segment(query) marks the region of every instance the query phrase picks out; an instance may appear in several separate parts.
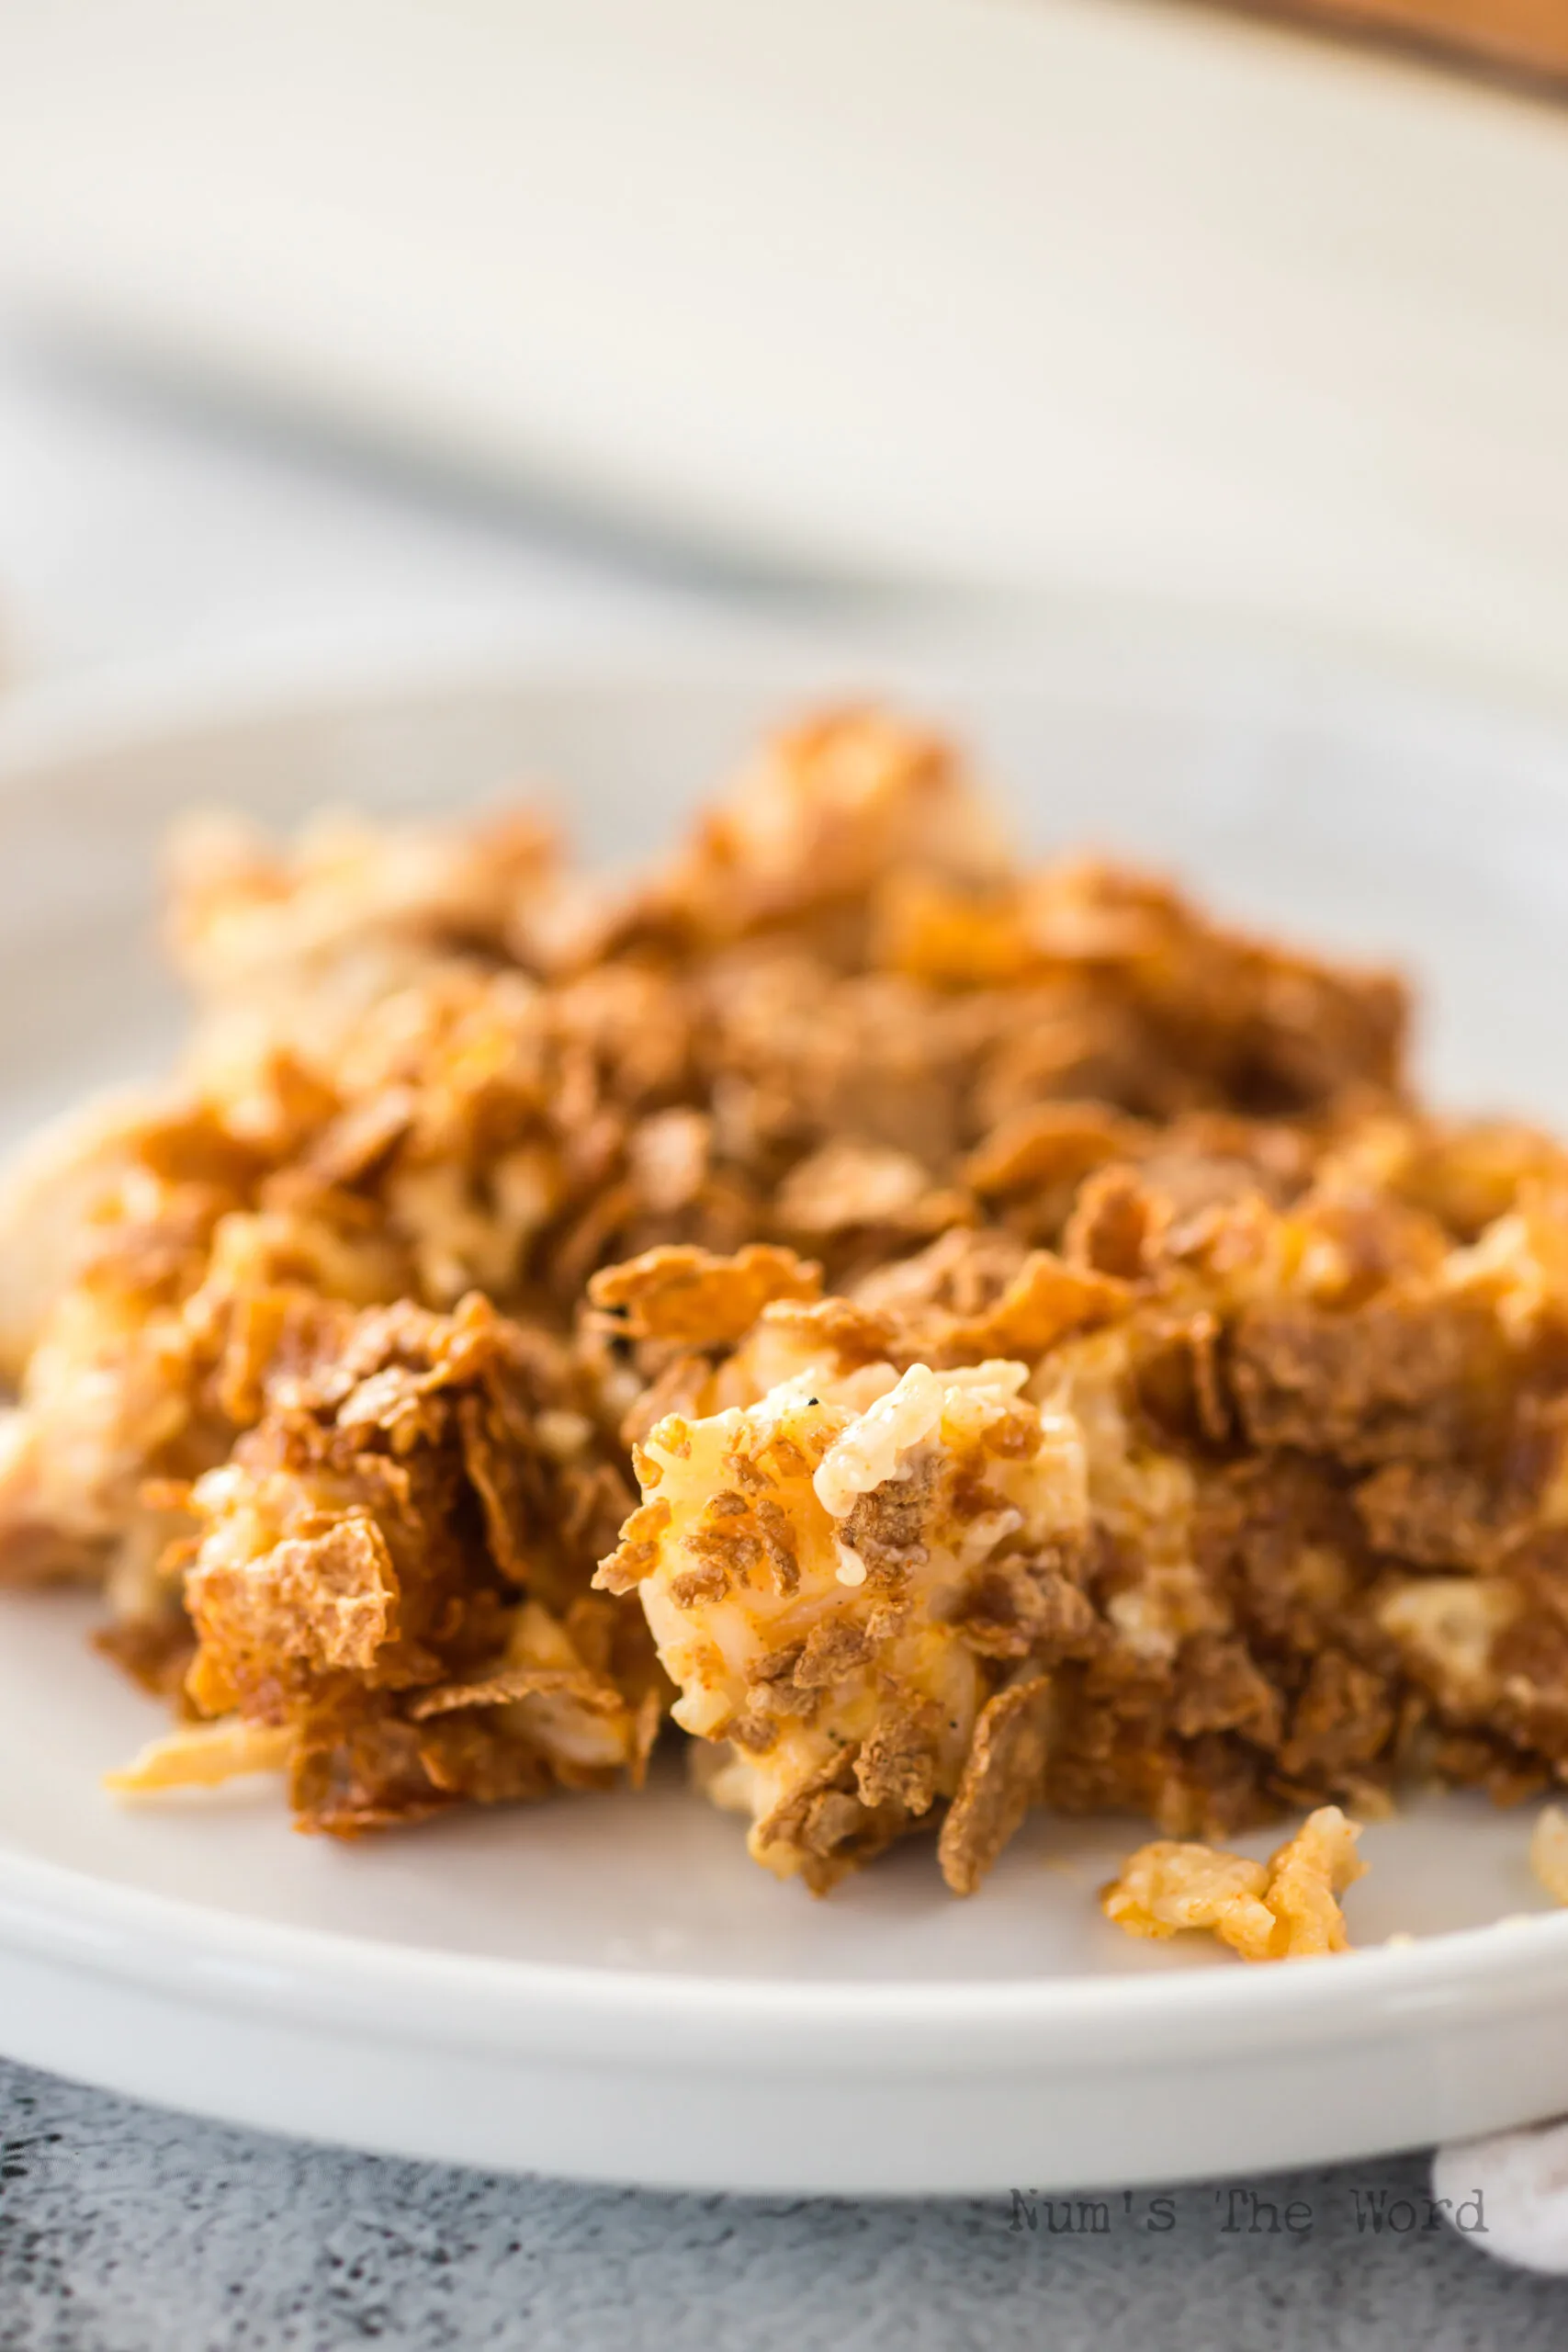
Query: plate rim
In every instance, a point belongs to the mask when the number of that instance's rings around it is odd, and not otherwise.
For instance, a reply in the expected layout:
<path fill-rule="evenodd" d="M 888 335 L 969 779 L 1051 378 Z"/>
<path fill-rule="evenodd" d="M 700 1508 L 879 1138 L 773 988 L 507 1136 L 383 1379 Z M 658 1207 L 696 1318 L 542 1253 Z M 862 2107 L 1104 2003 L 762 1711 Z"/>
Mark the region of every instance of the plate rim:
<path fill-rule="evenodd" d="M 921 2071 L 948 2075 L 1012 2059 L 1084 2067 L 1170 2057 L 1176 2034 L 1183 2060 L 1309 2047 L 1325 2028 L 1359 2041 L 1412 2023 L 1431 2024 L 1483 2002 L 1492 2014 L 1561 2006 L 1568 1967 L 1568 1912 L 1517 1915 L 1495 1923 L 1334 1954 L 1330 1965 L 1249 1968 L 1223 1962 L 1182 1971 L 1011 1978 L 844 1979 L 721 1976 L 456 1952 L 271 1920 L 144 1890 L 23 1853 L 0 1851 L 0 1947 L 212 2008 L 265 2009 L 280 2022 L 374 2034 L 402 2030 L 417 2009 L 422 2043 L 456 2050 L 503 2047 L 515 2057 L 646 2055 L 650 2034 L 665 2037 L 685 2060 L 720 2067 L 754 2052 L 765 2031 L 772 2061 L 879 2075 L 919 2044 Z"/>
<path fill-rule="evenodd" d="M 0 673 L 0 792 L 12 790 L 21 771 L 254 725 L 367 715 L 387 700 L 431 702 L 501 690 L 667 689 L 750 684 L 831 699 L 861 688 L 938 700 L 944 690 L 1026 690 L 1038 682 L 1041 660 L 1133 661 L 1144 691 L 1156 675 L 1190 694 L 1197 678 L 1244 677 L 1258 707 L 1281 695 L 1292 718 L 1330 719 L 1347 694 L 1385 723 L 1414 719 L 1513 737 L 1522 759 L 1555 763 L 1568 789 L 1568 695 L 1486 669 L 1459 674 L 1434 656 L 1321 630 L 1287 631 L 1253 613 L 1066 582 L 1002 607 L 947 603 L 857 607 L 834 618 L 796 619 L 781 611 L 620 614 L 543 627 L 503 614 L 442 626 L 428 615 L 330 629 L 307 640 L 285 635 L 226 651 L 197 644 L 186 652 L 130 656 L 82 670 Z"/>

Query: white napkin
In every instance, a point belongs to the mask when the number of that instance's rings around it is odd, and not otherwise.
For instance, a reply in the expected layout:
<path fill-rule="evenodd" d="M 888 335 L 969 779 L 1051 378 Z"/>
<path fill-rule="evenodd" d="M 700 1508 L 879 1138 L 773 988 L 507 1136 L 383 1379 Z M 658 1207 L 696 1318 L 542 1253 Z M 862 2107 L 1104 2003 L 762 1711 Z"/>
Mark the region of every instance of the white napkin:
<path fill-rule="evenodd" d="M 1453 2211 L 1480 2194 L 1485 2227 L 1464 2229 L 1465 2240 L 1495 2257 L 1542 2272 L 1568 2276 L 1568 2119 L 1451 2144 L 1437 2150 L 1433 2163 L 1433 2193 Z"/>

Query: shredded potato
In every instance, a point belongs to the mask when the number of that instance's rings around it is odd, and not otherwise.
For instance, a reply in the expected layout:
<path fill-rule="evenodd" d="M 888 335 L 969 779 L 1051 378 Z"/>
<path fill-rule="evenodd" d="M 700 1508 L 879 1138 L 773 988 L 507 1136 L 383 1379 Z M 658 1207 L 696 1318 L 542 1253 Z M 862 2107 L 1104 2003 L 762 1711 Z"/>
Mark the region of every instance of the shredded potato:
<path fill-rule="evenodd" d="M 1084 1466 L 1075 1430 L 1019 1400 L 1025 1367 L 998 1362 L 944 1373 L 870 1363 L 844 1375 L 809 1366 L 757 1400 L 695 1421 L 671 1415 L 656 1426 L 636 1457 L 647 1500 L 600 1578 L 613 1589 L 635 1584 L 665 1668 L 680 1691 L 672 1714 L 682 1730 L 728 1744 L 728 1762 L 710 1784 L 722 1801 L 751 1813 L 751 1852 L 769 1868 L 820 1886 L 964 1784 L 990 1682 L 960 1623 L 970 1581 L 998 1559 L 1081 1538 L 1088 1517 Z M 953 1882 L 978 1876 L 968 1845 L 943 1859 Z"/>

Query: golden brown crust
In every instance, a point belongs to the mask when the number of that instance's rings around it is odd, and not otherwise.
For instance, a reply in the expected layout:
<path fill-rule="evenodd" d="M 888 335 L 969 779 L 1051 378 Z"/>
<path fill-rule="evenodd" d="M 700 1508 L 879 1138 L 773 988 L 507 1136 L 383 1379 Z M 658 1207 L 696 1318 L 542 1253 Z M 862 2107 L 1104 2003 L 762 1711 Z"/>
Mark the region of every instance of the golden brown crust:
<path fill-rule="evenodd" d="M 566 1354 L 508 1323 L 476 1296 L 447 1318 L 403 1304 L 344 1318 L 333 1348 L 270 1374 L 261 1417 L 223 1465 L 197 1480 L 190 1503 L 203 1529 L 184 1587 L 198 1645 L 186 1687 L 201 1713 L 290 1725 L 297 1734 L 294 1794 L 304 1825 L 352 1828 L 467 1795 L 481 1800 L 540 1793 L 553 1784 L 603 1785 L 618 1770 L 640 1770 L 649 1739 L 640 1702 L 658 1681 L 645 1646 L 617 1641 L 587 1606 L 599 1508 L 588 1510 L 573 1544 L 572 1491 L 615 1470 L 608 1461 L 586 1467 L 582 1443 L 553 1444 L 571 1376 Z M 600 1654 L 597 1669 L 581 1654 L 580 1638 Z"/>
<path fill-rule="evenodd" d="M 93 1573 L 108 1584 L 114 1652 L 182 1711 L 240 1728 L 188 1756 L 259 1755 L 242 1731 L 276 1731 L 300 1822 L 347 1835 L 446 1808 L 641 1776 L 674 1679 L 680 1723 L 724 1747 L 719 1777 L 763 1859 L 820 1888 L 912 1826 L 937 1824 L 953 1883 L 976 1883 L 1034 1787 L 1060 1810 L 1136 1809 L 1179 1840 L 1318 1805 L 1372 1807 L 1423 1772 L 1515 1793 L 1568 1776 L 1568 1158 L 1527 1128 L 1438 1122 L 1409 1102 L 1400 985 L 1219 927 L 1162 879 L 1092 860 L 1017 870 L 959 758 L 920 729 L 845 710 L 778 738 L 662 868 L 616 894 L 570 878 L 530 819 L 438 835 L 320 827 L 287 854 L 231 835 L 186 847 L 175 931 L 201 1005 L 195 1046 L 167 1097 L 83 1125 L 0 1204 L 0 1339 L 27 1361 L 18 1411 L 0 1428 L 0 1577 Z"/>

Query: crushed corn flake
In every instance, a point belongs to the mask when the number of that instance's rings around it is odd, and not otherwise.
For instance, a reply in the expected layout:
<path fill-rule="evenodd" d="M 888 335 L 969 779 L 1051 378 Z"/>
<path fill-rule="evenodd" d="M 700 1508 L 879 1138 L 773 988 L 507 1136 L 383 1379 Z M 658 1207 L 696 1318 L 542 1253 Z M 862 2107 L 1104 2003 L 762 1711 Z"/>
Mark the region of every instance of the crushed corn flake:
<path fill-rule="evenodd" d="M 95 1108 L 39 1140 L 0 1188 L 0 1363 L 18 1392 L 0 1423 L 0 1580 L 90 1579 L 106 1596 L 100 1646 L 175 1712 L 177 1729 L 120 1780 L 146 1792 L 272 1760 L 300 1826 L 348 1838 L 458 1807 L 641 1782 L 661 1725 L 698 1744 L 711 1797 L 745 1814 L 757 1860 L 817 1889 L 925 1826 L 950 1887 L 973 1892 L 1030 1811 L 1138 1813 L 1160 1833 L 1118 1882 L 1119 1917 L 1151 1935 L 1201 1924 L 1251 1956 L 1337 1948 L 1351 1830 L 1416 1781 L 1534 1796 L 1568 1774 L 1568 1657 L 1555 1600 L 1568 1555 L 1568 1154 L 1541 1133 L 1427 1114 L 1406 1077 L 1402 983 L 1226 928 L 1158 876 L 1081 857 L 1022 868 L 958 752 L 886 712 L 816 717 L 768 742 L 668 858 L 628 888 L 581 877 L 526 810 L 437 829 L 321 819 L 282 850 L 226 821 L 187 828 L 175 850 L 170 943 L 197 1009 L 182 1065 L 157 1094 Z M 1232 1834 L 1304 1811 L 1308 1826 L 1265 1869 L 1212 1850 Z M 1562 1875 L 1551 1814 L 1536 1831 L 1537 1868 Z"/>
<path fill-rule="evenodd" d="M 1300 1830 L 1264 1864 L 1200 1844 L 1156 1841 L 1134 1851 L 1100 1899 L 1107 1917 L 1133 1936 L 1162 1939 L 1184 1930 L 1207 1930 L 1249 1962 L 1316 1956 L 1349 1949 L 1338 1895 L 1366 1871 L 1355 1844 L 1361 1828 L 1332 1805 L 1311 1813 Z"/>

